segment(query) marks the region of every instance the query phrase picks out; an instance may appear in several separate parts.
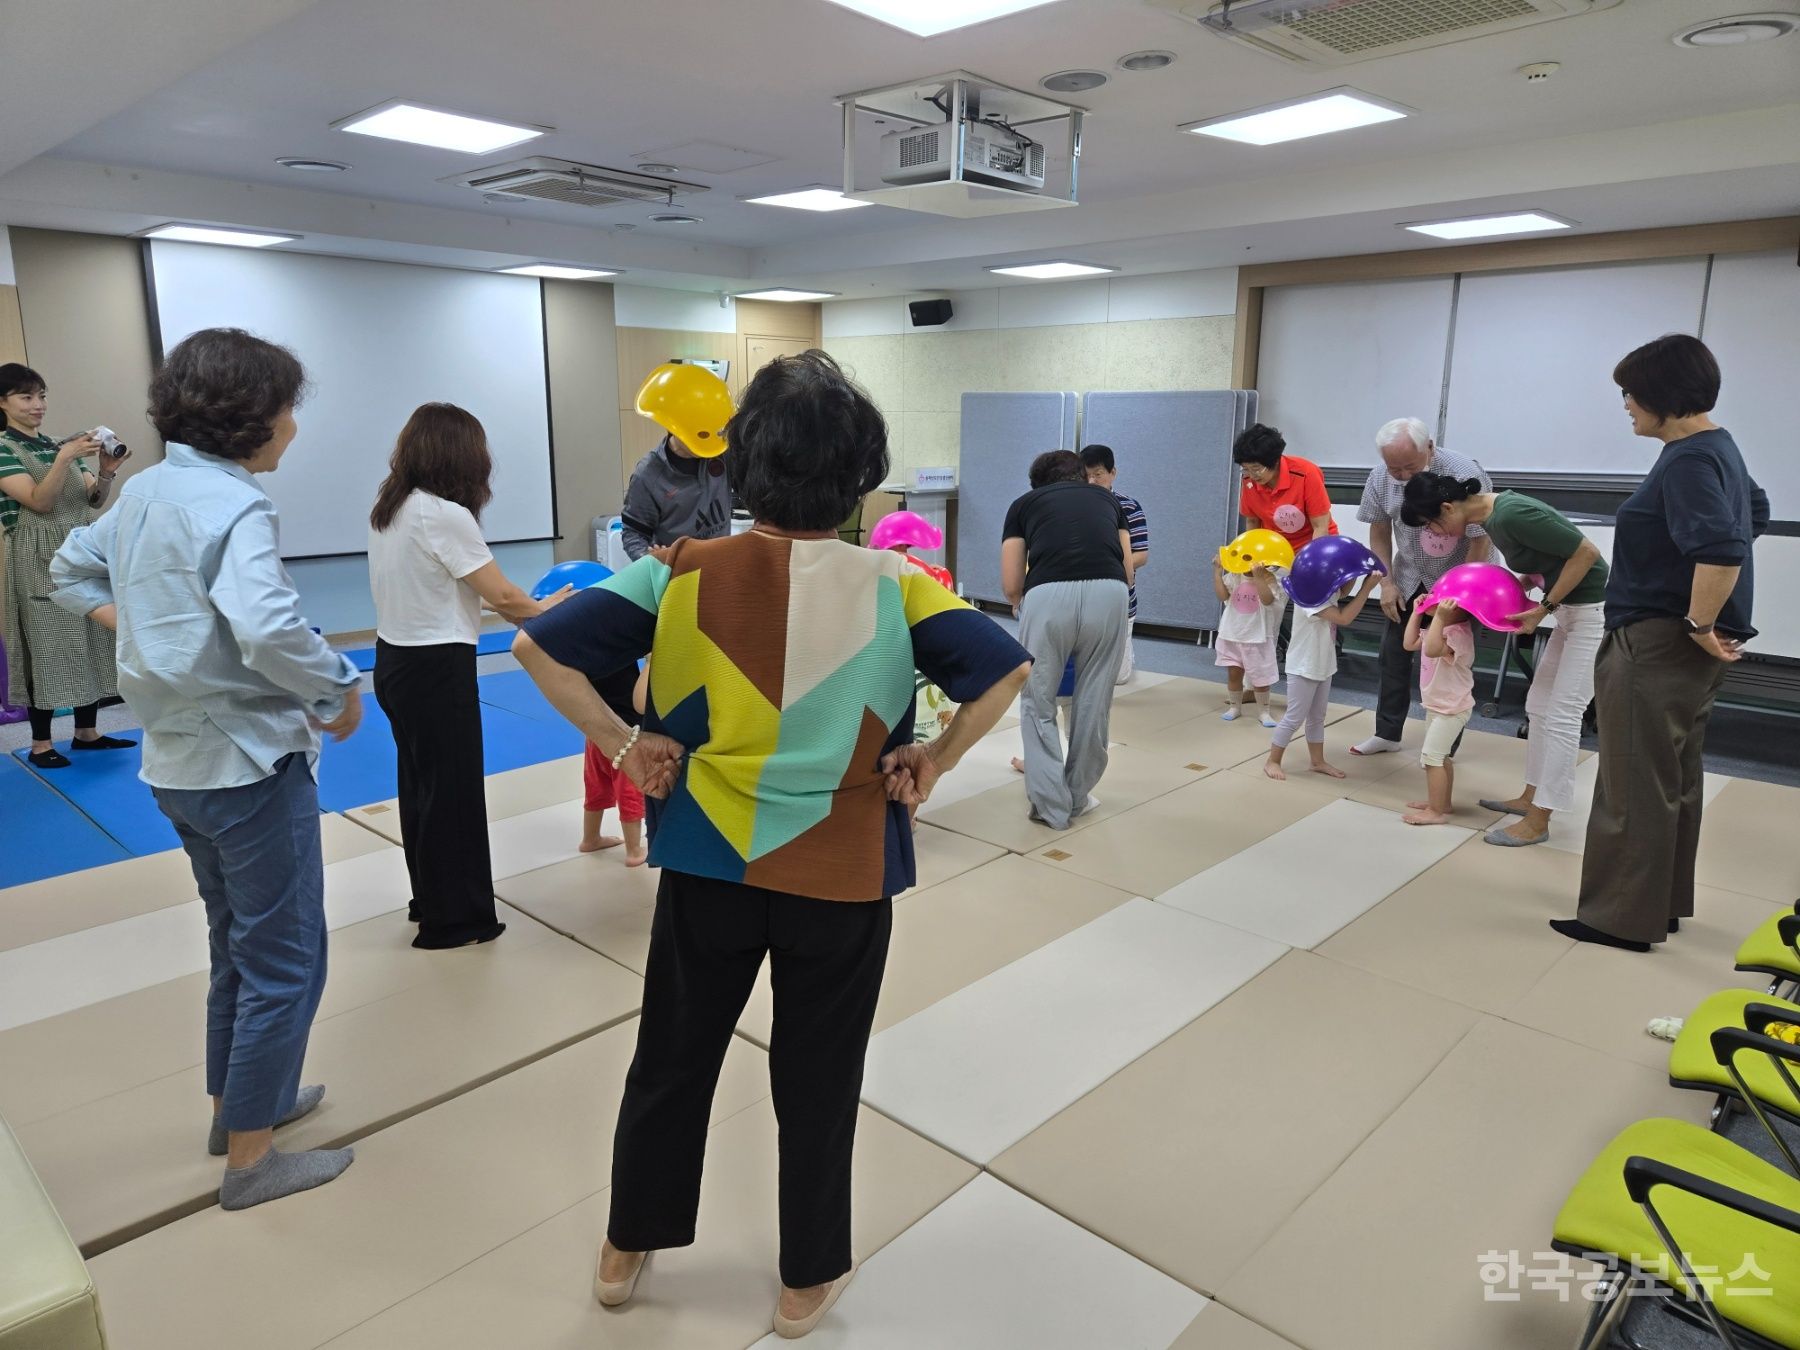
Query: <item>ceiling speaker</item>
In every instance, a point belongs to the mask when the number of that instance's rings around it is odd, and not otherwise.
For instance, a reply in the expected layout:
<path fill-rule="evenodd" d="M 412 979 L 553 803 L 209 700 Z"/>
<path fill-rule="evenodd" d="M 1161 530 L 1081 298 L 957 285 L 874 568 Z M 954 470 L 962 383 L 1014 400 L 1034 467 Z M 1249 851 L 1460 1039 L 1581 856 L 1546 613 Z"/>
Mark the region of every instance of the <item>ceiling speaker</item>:
<path fill-rule="evenodd" d="M 946 299 L 927 300 L 909 302 L 910 321 L 913 327 L 939 326 L 947 322 L 953 315 L 952 303 Z"/>

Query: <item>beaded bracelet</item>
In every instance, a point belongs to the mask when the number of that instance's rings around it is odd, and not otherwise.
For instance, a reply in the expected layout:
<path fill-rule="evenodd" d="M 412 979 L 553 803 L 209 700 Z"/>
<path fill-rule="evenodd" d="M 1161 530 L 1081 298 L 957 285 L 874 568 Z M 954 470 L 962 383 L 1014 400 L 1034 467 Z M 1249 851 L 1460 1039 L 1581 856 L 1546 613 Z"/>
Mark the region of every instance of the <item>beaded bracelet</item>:
<path fill-rule="evenodd" d="M 624 759 L 638 741 L 642 727 L 632 727 L 626 741 L 618 753 L 611 760 L 611 766 L 614 771 L 618 771 Z"/>

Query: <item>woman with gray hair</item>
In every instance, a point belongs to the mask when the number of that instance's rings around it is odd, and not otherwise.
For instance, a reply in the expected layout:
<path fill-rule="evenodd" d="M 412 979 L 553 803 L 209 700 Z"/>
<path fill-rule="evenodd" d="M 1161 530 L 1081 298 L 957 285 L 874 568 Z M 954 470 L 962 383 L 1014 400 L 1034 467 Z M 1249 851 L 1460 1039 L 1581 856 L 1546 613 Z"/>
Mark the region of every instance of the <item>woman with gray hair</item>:
<path fill-rule="evenodd" d="M 1002 587 L 1020 619 L 1020 639 L 1035 661 L 1022 698 L 1024 766 L 1031 818 L 1058 830 L 1067 829 L 1073 819 L 1098 805 L 1090 795 L 1108 766 L 1107 739 L 1113 690 L 1128 636 L 1129 586 L 1133 576 L 1129 521 L 1121 501 L 1109 490 L 1089 483 L 1079 455 L 1060 449 L 1038 456 L 1030 468 L 1031 491 L 1011 504 L 1004 523 L 1001 564 Z M 1065 665 L 1072 656 L 1077 670 L 1066 760 L 1057 724 L 1057 696 Z"/>

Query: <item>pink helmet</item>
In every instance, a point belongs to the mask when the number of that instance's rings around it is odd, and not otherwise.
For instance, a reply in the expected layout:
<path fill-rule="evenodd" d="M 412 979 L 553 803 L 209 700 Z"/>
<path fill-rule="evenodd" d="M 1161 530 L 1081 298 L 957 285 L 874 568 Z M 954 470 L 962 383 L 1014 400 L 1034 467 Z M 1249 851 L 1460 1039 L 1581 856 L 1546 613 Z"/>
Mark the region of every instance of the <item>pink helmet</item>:
<path fill-rule="evenodd" d="M 911 511 L 901 510 L 885 516 L 872 528 L 869 545 L 876 549 L 888 549 L 898 547 L 916 547 L 934 550 L 943 544 L 943 532 L 919 515 Z"/>
<path fill-rule="evenodd" d="M 1506 567 L 1486 562 L 1471 562 L 1452 567 L 1420 602 L 1421 609 L 1430 610 L 1443 600 L 1452 601 L 1489 629 L 1500 632 L 1518 632 L 1520 625 L 1509 618 L 1532 607 L 1518 578 Z"/>

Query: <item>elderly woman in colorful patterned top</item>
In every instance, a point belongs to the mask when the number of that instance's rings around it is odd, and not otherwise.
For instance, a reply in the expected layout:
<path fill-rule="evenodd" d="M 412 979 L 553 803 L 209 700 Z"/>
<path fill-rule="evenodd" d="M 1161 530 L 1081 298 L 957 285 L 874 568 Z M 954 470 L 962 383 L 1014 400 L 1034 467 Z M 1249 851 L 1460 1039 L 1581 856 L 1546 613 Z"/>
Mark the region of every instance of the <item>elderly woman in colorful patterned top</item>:
<path fill-rule="evenodd" d="M 727 430 L 731 486 L 754 514 L 754 529 L 732 538 L 680 541 L 524 626 L 514 650 L 553 703 L 650 796 L 651 861 L 662 868 L 638 1036 L 615 1137 L 610 1221 L 596 1271 L 596 1296 L 609 1307 L 627 1302 L 650 1251 L 693 1243 L 710 1102 L 730 1036 L 766 955 L 771 959 L 775 1004 L 769 1069 L 780 1130 L 781 1293 L 773 1325 L 783 1337 L 804 1336 L 826 1312 L 854 1273 L 850 1237 L 851 1156 L 864 1057 L 885 963 L 894 895 L 915 883 L 909 812 L 995 723 L 1024 683 L 1031 658 L 1009 635 L 896 554 L 843 544 L 835 528 L 888 471 L 885 423 L 872 403 L 822 352 L 775 360 L 756 375 Z M 649 699 L 641 731 L 626 728 L 589 683 L 650 654 Z M 962 706 L 946 733 L 930 744 L 913 743 L 914 666 Z"/>

